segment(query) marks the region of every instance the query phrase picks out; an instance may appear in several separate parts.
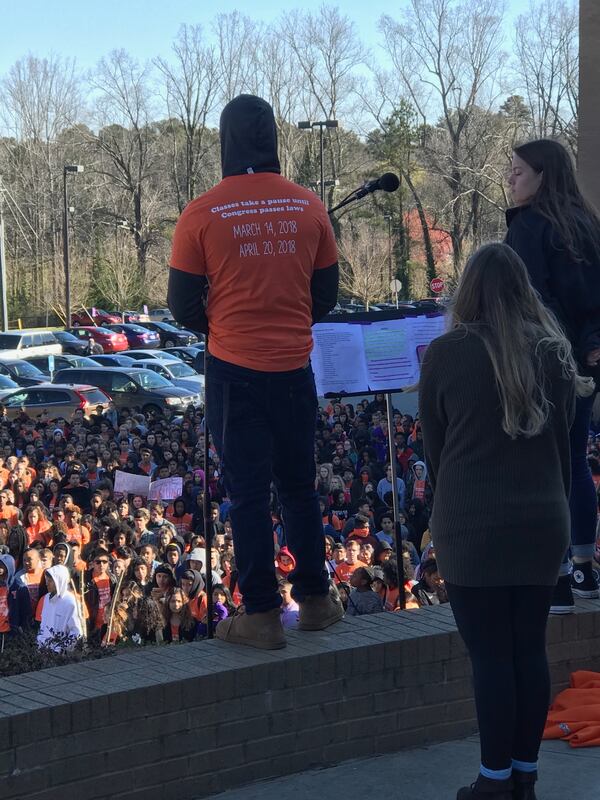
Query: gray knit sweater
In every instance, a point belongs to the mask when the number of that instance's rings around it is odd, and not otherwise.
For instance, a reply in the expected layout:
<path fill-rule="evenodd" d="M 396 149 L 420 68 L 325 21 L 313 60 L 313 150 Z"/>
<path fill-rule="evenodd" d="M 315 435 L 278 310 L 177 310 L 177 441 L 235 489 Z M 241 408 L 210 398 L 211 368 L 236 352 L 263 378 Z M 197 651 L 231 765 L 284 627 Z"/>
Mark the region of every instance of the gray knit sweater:
<path fill-rule="evenodd" d="M 570 519 L 568 501 L 570 486 L 569 428 L 573 419 L 575 398 L 573 383 L 564 379 L 557 357 L 552 352 L 545 356 L 548 396 L 553 405 L 552 415 L 544 431 L 536 437 L 511 439 L 501 428 L 502 413 L 492 365 L 482 340 L 474 333 L 458 329 L 433 340 L 426 353 L 420 379 L 420 414 L 429 476 L 434 489 L 434 502 L 430 528 L 441 573 L 448 582 L 464 586 L 555 585 L 560 564 L 570 540 Z"/>

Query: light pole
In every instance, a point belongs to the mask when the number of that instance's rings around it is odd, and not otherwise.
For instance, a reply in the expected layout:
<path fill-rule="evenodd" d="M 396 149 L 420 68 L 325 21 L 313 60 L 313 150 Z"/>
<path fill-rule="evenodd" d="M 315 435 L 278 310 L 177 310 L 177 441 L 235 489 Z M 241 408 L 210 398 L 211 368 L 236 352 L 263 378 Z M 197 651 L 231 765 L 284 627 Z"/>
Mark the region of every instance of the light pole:
<path fill-rule="evenodd" d="M 1 175 L 0 177 L 0 284 L 2 315 L 2 330 L 7 332 L 9 325 L 7 307 L 6 280 L 6 264 L 5 257 L 4 234 L 3 199 L 4 190 Z"/>
<path fill-rule="evenodd" d="M 302 121 L 297 124 L 297 127 L 302 130 L 311 129 L 319 126 L 320 137 L 320 193 L 321 199 L 324 203 L 325 195 L 324 166 L 324 151 L 323 128 L 338 128 L 338 121 L 334 119 L 327 119 L 329 120 L 315 122 L 307 121 Z"/>
<path fill-rule="evenodd" d="M 68 328 L 71 324 L 70 270 L 69 257 L 68 217 L 68 208 L 67 173 L 80 173 L 84 171 L 83 165 L 64 165 L 63 178 L 63 199 L 64 203 L 63 212 L 63 251 L 65 282 L 65 324 Z"/>

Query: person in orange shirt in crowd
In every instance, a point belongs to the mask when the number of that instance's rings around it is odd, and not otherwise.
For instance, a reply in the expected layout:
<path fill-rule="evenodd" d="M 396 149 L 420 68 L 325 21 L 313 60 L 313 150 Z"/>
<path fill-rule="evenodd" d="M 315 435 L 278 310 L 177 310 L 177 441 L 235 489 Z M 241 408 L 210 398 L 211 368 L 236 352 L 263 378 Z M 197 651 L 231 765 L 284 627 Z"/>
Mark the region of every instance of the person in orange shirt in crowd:
<path fill-rule="evenodd" d="M 345 561 L 336 566 L 336 571 L 339 580 L 344 583 L 349 583 L 349 579 L 352 574 L 357 568 L 367 566 L 359 559 L 360 551 L 360 544 L 356 539 L 346 542 L 346 557 Z"/>
<path fill-rule="evenodd" d="M 44 571 L 42 564 L 39 550 L 30 546 L 25 551 L 23 555 L 23 569 L 16 573 L 15 580 L 18 584 L 26 587 L 29 593 L 31 604 L 32 614 L 34 616 L 40 594 Z"/>
<path fill-rule="evenodd" d="M 4 519 L 8 521 L 10 526 L 13 526 L 17 524 L 19 520 L 19 513 L 17 508 L 13 504 L 9 503 L 9 496 L 8 491 L 4 490 L 0 492 L 0 519 Z"/>
<path fill-rule="evenodd" d="M 90 539 L 90 530 L 86 525 L 82 523 L 82 517 L 80 508 L 74 505 L 65 510 L 65 518 L 67 529 L 67 540 L 70 542 L 77 542 L 82 547 L 89 543 Z"/>
<path fill-rule="evenodd" d="M 165 517 L 175 528 L 177 532 L 182 539 L 186 540 L 192 532 L 192 525 L 193 515 L 185 512 L 185 501 L 183 497 L 179 497 L 174 500 L 172 506 L 167 507 Z"/>
<path fill-rule="evenodd" d="M 36 504 L 26 508 L 24 512 L 24 519 L 29 545 L 37 542 L 44 546 L 48 546 L 51 541 L 51 535 L 50 533 L 52 525 L 46 517 L 41 504 Z"/>
<path fill-rule="evenodd" d="M 299 629 L 322 629 L 342 619 L 343 608 L 324 568 L 323 530 L 315 483 L 314 443 L 316 428 L 317 396 L 309 357 L 312 347 L 311 326 L 336 306 L 339 274 L 335 238 L 327 212 L 314 193 L 281 177 L 277 149 L 277 129 L 272 107 L 259 97 L 241 94 L 225 106 L 220 119 L 222 182 L 187 205 L 175 229 L 169 277 L 168 302 L 176 320 L 196 330 L 208 333 L 206 381 L 208 425 L 223 466 L 233 528 L 239 581 L 247 613 L 226 618 L 215 629 L 219 639 L 272 650 L 286 645 L 279 609 L 282 602 L 275 574 L 273 532 L 269 505 L 271 480 L 274 475 L 286 528 L 287 544 L 297 560 L 297 568 L 289 575 L 300 610 Z"/>
<path fill-rule="evenodd" d="M 205 585 L 201 573 L 195 570 L 187 569 L 181 574 L 180 583 L 181 588 L 188 598 L 191 613 L 196 622 L 200 622 L 206 617 L 207 611 L 207 598 L 204 589 Z"/>
<path fill-rule="evenodd" d="M 7 469 L 5 465 L 6 461 L 5 457 L 0 455 L 0 488 L 6 487 L 8 483 L 10 475 L 10 470 Z"/>
<path fill-rule="evenodd" d="M 104 624 L 104 609 L 111 601 L 116 581 L 114 577 L 109 571 L 110 558 L 107 550 L 98 550 L 95 555 L 92 568 L 86 589 L 86 603 L 92 630 L 97 632 L 101 630 Z"/>

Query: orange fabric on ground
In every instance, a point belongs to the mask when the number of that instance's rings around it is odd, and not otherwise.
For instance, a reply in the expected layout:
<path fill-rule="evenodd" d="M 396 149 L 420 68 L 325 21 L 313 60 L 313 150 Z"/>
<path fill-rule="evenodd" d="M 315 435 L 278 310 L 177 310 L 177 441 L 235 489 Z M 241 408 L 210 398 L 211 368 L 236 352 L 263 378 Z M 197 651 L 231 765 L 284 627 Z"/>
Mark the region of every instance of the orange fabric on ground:
<path fill-rule="evenodd" d="M 572 747 L 600 746 L 600 672 L 578 671 L 571 674 L 571 687 L 558 694 L 550 708 L 543 737 L 545 739 L 566 739 Z"/>
<path fill-rule="evenodd" d="M 310 282 L 314 270 L 329 267 L 337 262 L 337 249 L 333 232 L 325 207 L 314 193 L 289 181 L 277 174 L 265 173 L 230 176 L 188 205 L 177 223 L 173 239 L 171 267 L 193 274 L 207 276 L 210 287 L 207 311 L 210 334 L 208 348 L 213 356 L 234 364 L 259 371 L 276 372 L 298 369 L 306 364 L 312 348 Z"/>

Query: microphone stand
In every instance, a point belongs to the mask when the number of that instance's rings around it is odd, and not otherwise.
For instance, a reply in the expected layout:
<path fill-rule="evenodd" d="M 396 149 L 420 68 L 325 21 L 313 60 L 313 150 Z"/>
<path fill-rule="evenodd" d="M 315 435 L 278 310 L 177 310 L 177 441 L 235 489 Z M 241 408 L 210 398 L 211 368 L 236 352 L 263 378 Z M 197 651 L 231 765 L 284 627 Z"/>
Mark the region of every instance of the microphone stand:
<path fill-rule="evenodd" d="M 396 451 L 393 434 L 393 405 L 391 392 L 385 392 L 388 430 L 388 441 L 390 462 L 392 473 L 392 508 L 394 536 L 393 536 L 396 548 L 398 591 L 398 601 L 400 610 L 405 610 L 406 606 L 405 586 L 406 576 L 404 566 L 401 531 L 398 532 L 399 505 L 397 491 L 397 466 Z M 368 190 L 363 186 L 346 196 L 339 204 L 328 210 L 329 215 L 375 191 L 375 189 Z"/>
<path fill-rule="evenodd" d="M 365 192 L 361 194 L 362 187 L 361 187 L 345 197 L 342 201 L 332 208 L 328 209 L 328 214 L 332 214 L 351 203 L 361 199 L 366 196 L 370 192 Z"/>

